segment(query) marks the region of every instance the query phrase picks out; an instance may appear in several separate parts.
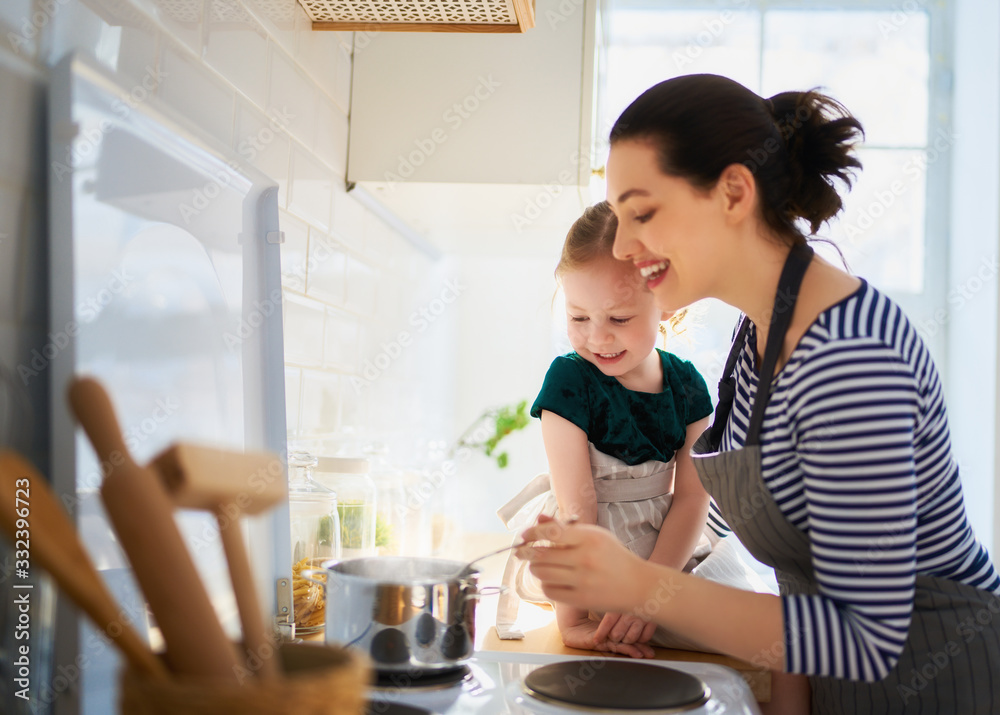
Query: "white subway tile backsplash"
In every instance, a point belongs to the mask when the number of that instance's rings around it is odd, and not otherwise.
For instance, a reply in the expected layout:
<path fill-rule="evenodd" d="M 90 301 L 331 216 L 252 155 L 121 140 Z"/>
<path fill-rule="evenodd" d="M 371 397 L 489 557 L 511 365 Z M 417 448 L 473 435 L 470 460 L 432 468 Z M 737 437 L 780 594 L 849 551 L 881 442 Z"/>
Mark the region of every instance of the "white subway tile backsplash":
<path fill-rule="evenodd" d="M 205 132 L 227 145 L 231 145 L 233 136 L 235 91 L 226 85 L 200 61 L 173 44 L 163 47 L 161 55 L 162 76 L 158 92 L 161 98 Z"/>
<path fill-rule="evenodd" d="M 347 264 L 347 284 L 346 307 L 351 310 L 365 316 L 370 316 L 375 314 L 378 277 L 375 268 L 369 264 L 353 256 L 349 256 Z"/>
<path fill-rule="evenodd" d="M 348 48 L 342 45 L 342 52 L 339 57 L 334 69 L 334 99 L 345 113 L 350 114 L 350 102 L 352 87 L 352 68 L 353 66 L 351 54 Z"/>
<path fill-rule="evenodd" d="M 363 245 L 363 239 L 366 209 L 353 198 L 341 185 L 334 190 L 333 199 L 332 230 L 342 242 L 359 250 Z"/>
<path fill-rule="evenodd" d="M 256 109 L 245 99 L 237 98 L 234 145 L 238 153 L 278 183 L 278 203 L 280 207 L 286 207 L 290 172 L 290 141 L 283 129 L 287 119 L 281 115 L 267 116 Z"/>
<path fill-rule="evenodd" d="M 338 31 L 330 33 L 337 37 L 338 41 L 350 57 L 353 48 L 355 33 L 351 31 Z"/>
<path fill-rule="evenodd" d="M 368 407 L 370 400 L 370 395 L 366 393 L 367 384 L 362 376 L 358 375 L 342 377 L 340 426 L 341 430 L 357 433 L 364 433 L 366 429 L 370 433 L 373 426 L 368 418 Z"/>
<path fill-rule="evenodd" d="M 347 150 L 348 146 L 348 119 L 345 113 L 332 102 L 324 97 L 320 97 L 318 102 L 316 139 L 314 147 L 316 154 L 334 169 L 342 177 L 346 175 Z"/>
<path fill-rule="evenodd" d="M 320 367 L 322 363 L 324 340 L 324 309 L 322 303 L 284 291 L 283 297 L 283 320 L 285 363 L 309 367 Z"/>
<path fill-rule="evenodd" d="M 343 49 L 336 33 L 325 31 L 316 31 L 302 35 L 297 51 L 296 58 L 315 82 L 328 94 L 332 97 L 336 94 L 336 74 L 334 67 L 343 53 Z"/>
<path fill-rule="evenodd" d="M 307 290 L 308 295 L 338 307 L 344 305 L 346 298 L 346 279 L 347 253 L 343 246 L 335 240 L 314 228 L 310 233 Z"/>
<path fill-rule="evenodd" d="M 267 99 L 267 56 L 268 46 L 267 35 L 263 27 L 243 6 L 239 0 L 212 0 L 211 11 L 208 21 L 205 60 L 245 94 L 259 107 L 265 108 Z"/>
<path fill-rule="evenodd" d="M 328 308 L 326 312 L 326 320 L 324 362 L 325 367 L 354 373 L 358 368 L 359 352 L 359 324 L 356 316 L 333 309 Z"/>
<path fill-rule="evenodd" d="M 329 230 L 334 180 L 334 173 L 314 157 L 310 150 L 294 142 L 291 149 L 291 175 L 288 200 L 288 206 L 290 210 L 325 232 Z"/>
<path fill-rule="evenodd" d="M 203 31 L 207 0 L 138 0 L 151 13 L 166 30 L 172 39 L 181 43 L 198 56 L 202 55 Z"/>
<path fill-rule="evenodd" d="M 309 243 L 308 224 L 282 210 L 279 217 L 280 228 L 284 235 L 284 241 L 281 245 L 280 250 L 282 285 L 297 292 L 305 292 L 308 260 L 308 247 Z"/>
<path fill-rule="evenodd" d="M 365 211 L 363 226 L 362 240 L 357 250 L 368 260 L 378 265 L 380 269 L 391 269 L 391 257 L 394 252 L 390 250 L 397 239 L 394 231 L 382 220 L 377 216 L 369 211 Z"/>
<path fill-rule="evenodd" d="M 270 60 L 269 65 L 268 109 L 270 113 L 283 112 L 294 106 L 297 110 L 286 126 L 287 131 L 307 146 L 312 147 L 315 140 L 318 93 L 315 86 L 286 53 L 272 44 L 269 56 Z"/>
<path fill-rule="evenodd" d="M 301 30 L 306 15 L 297 0 L 243 0 L 245 6 L 265 27 L 272 38 L 290 55 L 295 56 L 302 35 Z"/>
<path fill-rule="evenodd" d="M 306 369 L 302 375 L 302 390 L 299 425 L 299 433 L 307 435 L 321 435 L 335 432 L 340 426 L 340 413 L 343 388 L 340 376 Z"/>

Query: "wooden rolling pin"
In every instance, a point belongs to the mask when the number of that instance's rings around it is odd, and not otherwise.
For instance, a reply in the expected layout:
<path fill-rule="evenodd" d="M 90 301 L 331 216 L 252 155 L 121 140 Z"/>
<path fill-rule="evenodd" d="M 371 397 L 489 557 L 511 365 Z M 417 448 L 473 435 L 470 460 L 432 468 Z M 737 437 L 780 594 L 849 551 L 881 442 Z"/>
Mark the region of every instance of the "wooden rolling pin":
<path fill-rule="evenodd" d="M 68 396 L 73 412 L 87 434 L 100 460 L 111 469 L 100 486 L 103 504 L 166 642 L 168 667 L 176 674 L 236 680 L 238 662 L 235 649 L 226 637 L 174 519 L 172 502 L 159 477 L 151 470 L 135 463 L 124 443 L 120 427 L 107 393 L 95 379 L 79 378 L 71 381 Z"/>
<path fill-rule="evenodd" d="M 248 652 L 248 664 L 259 663 L 258 673 L 264 680 L 278 677 L 280 673 L 274 658 L 276 651 L 272 639 L 273 619 L 264 616 L 256 590 L 239 520 L 241 515 L 261 513 L 288 498 L 278 455 L 264 452 L 233 452 L 197 445 L 180 443 L 172 446 L 155 458 L 151 465 L 164 481 L 166 487 L 177 507 L 209 510 L 216 515 L 236 600 L 240 614 L 244 645 Z"/>
<path fill-rule="evenodd" d="M 167 672 L 163 664 L 124 617 L 81 543 L 71 521 L 43 477 L 25 460 L 13 452 L 0 451 L 0 526 L 13 543 L 22 538 L 29 543 L 31 565 L 38 564 L 48 572 L 71 599 L 122 652 L 135 669 L 158 678 L 167 678 Z"/>

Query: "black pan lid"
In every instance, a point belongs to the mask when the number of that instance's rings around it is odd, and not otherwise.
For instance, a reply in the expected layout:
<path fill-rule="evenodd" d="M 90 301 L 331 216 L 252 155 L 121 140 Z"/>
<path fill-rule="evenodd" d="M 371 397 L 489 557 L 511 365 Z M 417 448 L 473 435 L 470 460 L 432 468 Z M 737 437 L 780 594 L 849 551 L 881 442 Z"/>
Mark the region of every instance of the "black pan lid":
<path fill-rule="evenodd" d="M 696 676 L 668 667 L 631 661 L 605 660 L 581 660 L 559 662 L 543 666 L 529 673 L 524 679 L 524 689 L 531 695 L 541 700 L 589 710 L 610 711 L 638 711 L 649 710 L 681 712 L 699 707 L 709 700 L 711 692 L 706 683 Z"/>

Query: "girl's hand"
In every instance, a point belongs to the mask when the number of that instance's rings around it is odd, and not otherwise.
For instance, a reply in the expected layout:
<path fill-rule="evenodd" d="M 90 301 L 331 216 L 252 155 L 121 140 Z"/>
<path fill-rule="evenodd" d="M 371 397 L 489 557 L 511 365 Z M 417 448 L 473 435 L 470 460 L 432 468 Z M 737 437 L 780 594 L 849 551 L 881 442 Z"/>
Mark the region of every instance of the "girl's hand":
<path fill-rule="evenodd" d="M 566 647 L 612 653 L 616 653 L 634 658 L 652 658 L 655 650 L 647 644 L 638 642 L 634 643 L 614 642 L 602 637 L 597 637 L 599 623 L 586 619 L 577 624 L 564 628 L 560 631 L 563 642 Z"/>
<path fill-rule="evenodd" d="M 644 644 L 649 642 L 655 633 L 656 626 L 654 622 L 646 621 L 634 615 L 617 613 L 605 613 L 594 636 L 599 641 L 606 640 L 613 643 L 632 644 Z"/>
<path fill-rule="evenodd" d="M 549 541 L 549 546 L 532 545 L 518 548 L 517 556 L 530 562 L 531 572 L 541 581 L 544 594 L 552 599 L 578 608 L 606 612 L 627 613 L 646 601 L 644 582 L 648 571 L 657 568 L 627 550 L 609 530 L 591 525 L 566 525 L 542 515 L 536 525 L 523 532 L 522 539 L 526 541 Z"/>

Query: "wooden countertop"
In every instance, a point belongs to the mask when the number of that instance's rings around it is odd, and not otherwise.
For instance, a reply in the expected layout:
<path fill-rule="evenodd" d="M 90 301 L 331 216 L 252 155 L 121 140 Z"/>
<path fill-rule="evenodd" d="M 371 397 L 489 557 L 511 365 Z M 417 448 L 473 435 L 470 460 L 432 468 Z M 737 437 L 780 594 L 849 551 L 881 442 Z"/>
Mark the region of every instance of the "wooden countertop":
<path fill-rule="evenodd" d="M 497 603 L 496 595 L 482 598 L 476 609 L 476 650 L 481 651 L 495 651 L 509 653 L 534 653 L 560 655 L 593 656 L 595 652 L 567 647 L 563 644 L 551 610 L 522 602 L 518 616 L 518 625 L 526 634 L 523 640 L 500 640 L 494 627 Z M 749 685 L 758 702 L 770 702 L 771 676 L 768 670 L 734 658 L 720 654 L 674 649 L 656 648 L 655 660 L 666 660 L 711 663 L 729 667 L 737 671 Z M 468 534 L 465 543 L 465 556 L 470 559 L 510 542 L 510 537 L 503 534 Z M 498 556 L 482 562 L 479 582 L 482 587 L 500 583 L 506 557 Z"/>

